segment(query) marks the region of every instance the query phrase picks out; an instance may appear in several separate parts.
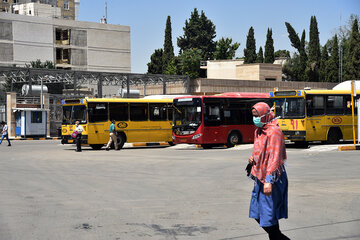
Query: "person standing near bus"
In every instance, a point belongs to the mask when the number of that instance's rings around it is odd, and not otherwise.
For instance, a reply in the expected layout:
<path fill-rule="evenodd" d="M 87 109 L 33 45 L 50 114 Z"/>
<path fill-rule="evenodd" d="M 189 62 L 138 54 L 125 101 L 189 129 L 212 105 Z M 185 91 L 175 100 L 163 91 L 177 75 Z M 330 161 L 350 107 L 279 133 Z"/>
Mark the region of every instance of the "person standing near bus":
<path fill-rule="evenodd" d="M 76 148 L 76 152 L 80 152 L 82 151 L 81 146 L 81 138 L 83 130 L 83 128 L 79 123 L 79 121 L 77 121 L 76 120 L 75 125 L 76 126 L 74 132 L 76 132 L 76 137 L 75 137 L 77 149 Z"/>
<path fill-rule="evenodd" d="M 253 153 L 249 160 L 249 164 L 252 165 L 250 177 L 255 181 L 250 204 L 249 217 L 255 219 L 268 234 L 270 240 L 286 240 L 290 238 L 281 233 L 278 220 L 284 218 L 288 218 L 288 180 L 284 165 L 286 158 L 286 151 L 284 137 L 274 113 L 270 109 L 269 105 L 263 102 L 259 102 L 252 107 L 253 121 L 256 127 L 254 141 Z"/>
<path fill-rule="evenodd" d="M 112 123 L 111 123 L 109 128 L 110 138 L 106 147 L 106 151 L 109 151 L 110 147 L 112 142 L 114 142 L 115 151 L 116 150 L 120 150 L 118 149 L 117 138 L 115 128 L 115 122 L 116 124 L 115 120 L 112 120 Z"/>
<path fill-rule="evenodd" d="M 0 145 L 5 137 L 6 138 L 8 142 L 8 146 L 11 146 L 11 143 L 8 136 L 8 126 L 6 122 L 4 121 L 1 122 L 1 123 L 3 127 L 1 134 L 2 133 L 1 141 L 0 139 Z"/>

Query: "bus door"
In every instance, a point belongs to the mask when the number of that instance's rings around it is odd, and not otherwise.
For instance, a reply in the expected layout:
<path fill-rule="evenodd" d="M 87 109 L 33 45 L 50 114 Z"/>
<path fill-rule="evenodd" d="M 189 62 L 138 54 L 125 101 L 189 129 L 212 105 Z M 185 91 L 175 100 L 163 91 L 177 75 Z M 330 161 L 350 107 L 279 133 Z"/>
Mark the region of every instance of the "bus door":
<path fill-rule="evenodd" d="M 221 143 L 227 143 L 227 138 L 228 126 L 223 124 L 223 99 L 213 98 L 203 98 L 204 112 L 204 136 L 203 138 L 205 143 L 214 143 L 212 144 Z"/>
<path fill-rule="evenodd" d="M 153 127 L 149 122 L 148 113 L 148 103 L 130 103 L 130 121 L 128 126 L 127 129 L 128 134 L 127 135 L 128 142 L 149 142 L 151 138 Z"/>
<path fill-rule="evenodd" d="M 329 127 L 326 123 L 326 118 L 324 117 L 325 113 L 325 96 L 319 95 L 307 95 L 306 98 L 307 113 L 306 130 L 306 141 L 325 141 L 327 138 L 327 134 Z"/>
<path fill-rule="evenodd" d="M 167 141 L 172 141 L 172 124 L 173 123 L 168 120 L 167 110 L 168 108 L 167 103 L 149 103 L 149 121 L 148 125 L 153 129 L 150 136 L 149 137 L 149 141 L 152 142 L 164 141 L 164 139 L 167 139 Z"/>
<path fill-rule="evenodd" d="M 91 144 L 104 144 L 108 142 L 109 138 L 109 128 L 110 124 L 108 118 L 108 103 L 93 103 L 89 102 L 88 105 L 88 143 Z"/>

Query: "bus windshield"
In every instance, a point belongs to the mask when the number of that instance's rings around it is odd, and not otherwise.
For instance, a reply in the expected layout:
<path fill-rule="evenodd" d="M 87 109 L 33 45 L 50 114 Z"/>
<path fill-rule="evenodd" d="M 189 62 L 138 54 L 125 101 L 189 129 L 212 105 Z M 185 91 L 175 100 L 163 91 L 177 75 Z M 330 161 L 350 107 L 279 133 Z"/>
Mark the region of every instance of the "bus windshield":
<path fill-rule="evenodd" d="M 86 106 L 82 105 L 79 105 L 75 106 L 64 106 L 63 109 L 63 119 L 62 124 L 75 124 L 76 121 L 78 121 L 81 123 L 86 123 Z"/>
<path fill-rule="evenodd" d="M 180 125 L 185 125 L 197 127 L 201 124 L 202 118 L 201 103 L 201 99 L 199 98 L 182 98 L 180 99 L 175 99 L 173 104 L 174 106 L 174 117 L 173 121 L 175 126 Z"/>
<path fill-rule="evenodd" d="M 304 118 L 305 116 L 305 99 L 303 98 L 283 98 L 279 99 L 276 99 L 275 102 L 276 112 L 276 116 L 282 118 Z"/>

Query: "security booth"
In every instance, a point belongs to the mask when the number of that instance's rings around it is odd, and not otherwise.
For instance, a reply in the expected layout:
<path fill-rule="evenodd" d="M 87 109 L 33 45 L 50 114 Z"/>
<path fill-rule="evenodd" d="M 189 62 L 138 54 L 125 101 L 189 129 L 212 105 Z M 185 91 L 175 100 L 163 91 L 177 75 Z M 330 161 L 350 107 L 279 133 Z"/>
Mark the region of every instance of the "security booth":
<path fill-rule="evenodd" d="M 47 116 L 50 109 L 32 108 L 13 108 L 14 115 L 15 119 L 15 137 L 47 137 Z"/>
<path fill-rule="evenodd" d="M 39 96 L 19 96 L 14 92 L 7 92 L 7 103 L 6 107 L 7 117 L 7 121 L 9 129 L 9 138 L 44 137 L 50 137 L 50 117 L 49 98 L 49 94 L 43 94 L 42 98 Z"/>

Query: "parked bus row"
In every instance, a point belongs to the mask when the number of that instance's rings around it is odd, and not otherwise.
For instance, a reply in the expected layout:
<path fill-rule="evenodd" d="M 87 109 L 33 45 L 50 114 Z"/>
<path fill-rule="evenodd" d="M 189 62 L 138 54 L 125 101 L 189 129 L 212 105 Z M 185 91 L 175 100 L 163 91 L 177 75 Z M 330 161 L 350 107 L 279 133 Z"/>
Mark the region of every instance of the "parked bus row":
<path fill-rule="evenodd" d="M 117 98 L 109 99 L 75 99 L 63 100 L 62 143 L 73 143 L 72 135 L 75 121 L 79 121 L 84 130 L 82 134 L 82 143 L 90 145 L 94 149 L 100 149 L 109 141 L 109 127 L 112 120 L 116 120 L 116 130 L 119 149 L 123 146 L 125 142 L 131 143 L 140 142 L 167 142 L 171 145 L 184 143 L 201 145 L 205 149 L 224 145 L 232 147 L 238 144 L 253 142 L 254 132 L 255 127 L 252 121 L 251 107 L 258 102 L 267 102 L 270 106 L 274 106 L 274 110 L 285 138 L 299 144 L 305 144 L 311 141 L 320 141 L 330 143 L 337 143 L 341 140 L 352 140 L 352 110 L 350 90 L 299 90 L 297 91 L 276 91 L 268 93 L 227 93 L 209 96 L 185 96 L 165 99 L 157 98 L 127 99 Z"/>

